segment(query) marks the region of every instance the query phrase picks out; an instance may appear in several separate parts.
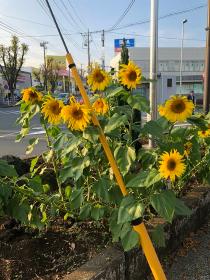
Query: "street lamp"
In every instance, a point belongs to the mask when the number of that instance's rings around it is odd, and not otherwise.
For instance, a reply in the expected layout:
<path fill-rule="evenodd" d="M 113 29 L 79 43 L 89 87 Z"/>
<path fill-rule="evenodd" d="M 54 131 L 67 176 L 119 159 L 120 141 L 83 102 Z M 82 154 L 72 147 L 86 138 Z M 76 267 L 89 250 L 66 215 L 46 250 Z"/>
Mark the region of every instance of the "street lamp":
<path fill-rule="evenodd" d="M 186 19 L 185 18 L 182 22 L 182 31 L 181 46 L 181 51 L 180 66 L 180 93 L 182 93 L 182 75 L 183 59 L 183 52 L 184 36 L 184 24 L 187 23 L 188 20 Z"/>

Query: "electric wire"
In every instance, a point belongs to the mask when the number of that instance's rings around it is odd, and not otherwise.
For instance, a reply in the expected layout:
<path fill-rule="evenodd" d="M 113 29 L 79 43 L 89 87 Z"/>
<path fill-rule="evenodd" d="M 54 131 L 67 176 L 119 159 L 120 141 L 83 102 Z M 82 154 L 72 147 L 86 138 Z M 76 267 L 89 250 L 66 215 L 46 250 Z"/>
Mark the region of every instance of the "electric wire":
<path fill-rule="evenodd" d="M 135 2 L 135 0 L 131 0 L 131 1 L 128 6 L 123 13 L 116 22 L 110 29 L 110 30 L 114 30 L 121 22 L 127 14 Z"/>

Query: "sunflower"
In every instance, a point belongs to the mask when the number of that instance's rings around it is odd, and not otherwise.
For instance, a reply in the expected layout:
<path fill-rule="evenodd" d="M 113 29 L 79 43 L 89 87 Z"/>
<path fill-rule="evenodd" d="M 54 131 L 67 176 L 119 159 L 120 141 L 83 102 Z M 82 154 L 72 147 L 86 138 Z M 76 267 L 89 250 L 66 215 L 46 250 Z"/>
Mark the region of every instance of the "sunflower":
<path fill-rule="evenodd" d="M 111 79 L 109 75 L 103 70 L 99 67 L 97 65 L 88 76 L 87 79 L 88 86 L 89 85 L 93 91 L 100 90 L 98 91 L 103 91 L 110 83 Z"/>
<path fill-rule="evenodd" d="M 128 64 L 129 65 L 124 64 L 120 65 L 120 68 L 118 76 L 119 76 L 119 79 L 122 85 L 126 86 L 129 89 L 134 89 L 136 88 L 139 83 L 140 85 L 141 80 L 141 76 L 142 72 L 140 68 L 137 65 L 130 61 Z"/>
<path fill-rule="evenodd" d="M 25 88 L 27 89 L 22 90 L 22 100 L 26 103 L 33 104 L 42 100 L 42 94 L 35 89 L 36 88 L 31 87 L 29 88 Z"/>
<path fill-rule="evenodd" d="M 165 118 L 170 121 L 173 122 L 180 121 L 184 121 L 189 117 L 191 116 L 194 108 L 194 106 L 193 102 L 189 100 L 184 96 L 173 96 L 168 100 L 166 102 L 164 108 L 165 108 L 164 113 Z"/>
<path fill-rule="evenodd" d="M 57 125 L 61 122 L 62 118 L 61 115 L 61 111 L 64 105 L 62 101 L 58 100 L 55 99 L 49 96 L 43 104 L 42 108 L 42 112 L 44 115 L 45 120 L 47 118 L 49 123 L 54 124 L 52 125 Z"/>
<path fill-rule="evenodd" d="M 164 116 L 165 114 L 165 107 L 163 105 L 159 105 L 158 108 L 158 109 L 160 116 Z"/>
<path fill-rule="evenodd" d="M 62 117 L 65 123 L 67 123 L 67 126 L 73 130 L 79 130 L 84 131 L 84 130 L 88 125 L 90 122 L 91 118 L 90 113 L 90 109 L 87 108 L 86 105 L 81 105 L 80 103 L 76 102 L 74 98 L 71 98 L 70 101 L 70 105 L 64 106 L 61 112 Z"/>
<path fill-rule="evenodd" d="M 169 177 L 171 181 L 175 181 L 175 176 L 180 177 L 184 172 L 186 167 L 184 163 L 183 162 L 183 156 L 176 150 L 174 150 L 169 153 L 168 152 L 164 152 L 161 156 L 159 171 L 163 178 L 168 179 Z"/>
<path fill-rule="evenodd" d="M 104 115 L 108 112 L 109 108 L 109 107 L 105 99 L 101 98 L 98 99 L 94 102 L 92 106 L 95 112 L 100 115 Z"/>
<path fill-rule="evenodd" d="M 188 143 L 187 141 L 184 145 L 184 156 L 186 156 L 186 158 L 189 154 L 190 155 L 192 148 L 192 143 L 188 141 Z"/>
<path fill-rule="evenodd" d="M 198 136 L 201 138 L 205 138 L 210 137 L 210 129 L 206 129 L 208 130 L 204 130 L 198 131 Z"/>

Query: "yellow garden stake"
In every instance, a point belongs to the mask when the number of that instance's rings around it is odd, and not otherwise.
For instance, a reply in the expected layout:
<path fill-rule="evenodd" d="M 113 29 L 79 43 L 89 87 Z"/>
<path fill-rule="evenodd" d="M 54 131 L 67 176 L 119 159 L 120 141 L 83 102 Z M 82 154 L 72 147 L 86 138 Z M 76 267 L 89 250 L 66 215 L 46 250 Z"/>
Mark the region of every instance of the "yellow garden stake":
<path fill-rule="evenodd" d="M 138 233 L 139 237 L 140 243 L 153 275 L 155 280 L 167 280 L 163 270 L 156 253 L 150 238 L 145 227 L 144 223 L 140 222 L 136 224 L 135 223 L 137 220 L 133 222 L 133 229 Z M 99 128 L 100 135 L 99 136 L 100 141 L 104 149 L 106 155 L 114 174 L 117 182 L 124 197 L 128 194 L 121 174 L 118 167 L 110 148 L 107 141 L 99 122 L 96 116 L 93 111 L 92 118 L 93 124 Z M 70 69 L 78 87 L 83 98 L 84 102 L 88 108 L 92 109 L 89 99 L 81 79 L 79 75 L 72 57 L 68 50 L 68 49 L 54 15 L 48 0 L 45 0 L 57 29 L 64 46 L 66 50 L 66 58 Z"/>

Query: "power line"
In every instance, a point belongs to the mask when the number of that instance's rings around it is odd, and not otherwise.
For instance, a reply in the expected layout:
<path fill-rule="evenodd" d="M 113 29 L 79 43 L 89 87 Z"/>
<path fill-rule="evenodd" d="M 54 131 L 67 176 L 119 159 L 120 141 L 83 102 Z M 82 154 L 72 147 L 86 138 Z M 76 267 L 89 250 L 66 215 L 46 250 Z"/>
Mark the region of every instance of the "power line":
<path fill-rule="evenodd" d="M 42 23 L 41 23 L 27 19 L 17 17 L 5 15 L 3 14 L 0 15 L 0 16 L 9 18 L 14 19 L 20 21 L 28 22 L 31 23 L 43 26 L 49 27 L 55 29 L 55 28 L 54 26 Z"/>
<path fill-rule="evenodd" d="M 207 5 L 206 4 L 202 4 L 204 5 L 197 6 L 193 8 L 187 9 L 181 11 L 173 12 L 169 13 L 158 18 L 158 20 L 164 19 L 169 17 L 178 15 L 191 12 L 195 11 L 199 9 L 201 9 L 205 7 L 207 7 Z M 132 26 L 139 25 L 147 23 L 151 22 L 150 21 L 150 19 L 147 20 L 133 23 L 132 23 L 122 26 L 114 28 L 115 29 L 110 29 L 106 30 L 106 32 L 114 30 L 117 30 L 130 27 Z"/>
<path fill-rule="evenodd" d="M 111 30 L 115 29 L 127 14 L 135 2 L 135 0 L 131 0 L 131 1 L 128 6 L 120 17 L 116 22 L 111 28 L 110 30 Z"/>
<path fill-rule="evenodd" d="M 144 37 L 149 38 L 151 37 L 150 35 L 146 35 L 133 33 L 128 33 L 112 32 L 108 32 L 111 34 L 126 35 L 131 36 Z M 181 38 L 175 37 L 174 37 L 158 36 L 158 38 L 163 39 L 179 40 L 180 42 Z M 185 41 L 201 41 L 205 42 L 207 40 L 203 39 L 189 38 L 184 38 Z"/>
<path fill-rule="evenodd" d="M 81 18 L 78 14 L 76 10 L 70 1 L 71 0 L 68 0 L 68 2 L 72 9 L 75 15 L 79 20 L 81 24 L 82 24 L 85 30 L 87 29 L 87 24 L 84 23 Z"/>

